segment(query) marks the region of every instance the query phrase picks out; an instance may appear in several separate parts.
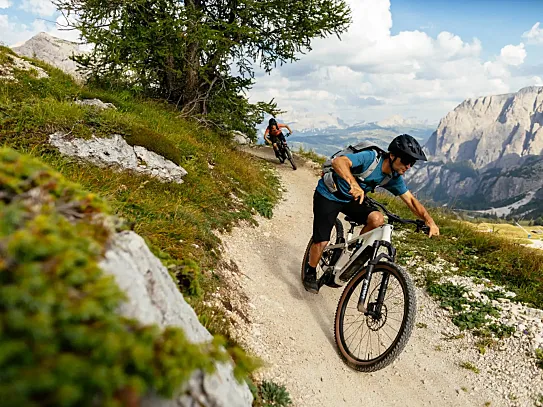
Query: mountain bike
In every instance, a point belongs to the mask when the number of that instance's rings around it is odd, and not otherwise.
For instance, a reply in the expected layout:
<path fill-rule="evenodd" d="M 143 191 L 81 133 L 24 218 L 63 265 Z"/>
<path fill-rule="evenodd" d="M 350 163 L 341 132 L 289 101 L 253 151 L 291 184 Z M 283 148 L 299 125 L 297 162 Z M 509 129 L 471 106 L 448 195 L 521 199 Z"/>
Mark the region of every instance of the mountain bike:
<path fill-rule="evenodd" d="M 388 211 L 384 205 L 366 196 L 365 203 L 378 208 L 387 215 L 387 223 L 362 235 L 353 237 L 355 227 L 360 226 L 352 219 L 345 217 L 350 226 L 345 239 L 343 224 L 340 220 L 336 219 L 330 242 L 325 249 L 317 267 L 317 274 L 319 289 L 324 285 L 335 288 L 346 286 L 339 300 L 335 316 L 334 331 L 338 353 L 344 362 L 353 369 L 364 372 L 370 372 L 382 369 L 394 361 L 404 348 L 408 341 L 414 325 L 416 312 L 416 301 L 414 285 L 410 277 L 402 267 L 395 263 L 396 251 L 391 242 L 394 224 L 414 224 L 417 231 L 428 233 L 429 229 L 422 220 L 405 219 Z M 303 282 L 305 275 L 305 265 L 309 257 L 309 251 L 313 242 L 311 238 L 303 258 L 301 277 Z"/>
<path fill-rule="evenodd" d="M 293 170 L 294 170 L 298 169 L 295 163 L 291 152 L 290 149 L 287 144 L 285 136 L 284 135 L 278 137 L 277 146 L 278 146 L 279 158 L 280 162 L 283 163 L 287 160 L 291 163 Z M 289 132 L 286 137 L 290 136 Z"/>

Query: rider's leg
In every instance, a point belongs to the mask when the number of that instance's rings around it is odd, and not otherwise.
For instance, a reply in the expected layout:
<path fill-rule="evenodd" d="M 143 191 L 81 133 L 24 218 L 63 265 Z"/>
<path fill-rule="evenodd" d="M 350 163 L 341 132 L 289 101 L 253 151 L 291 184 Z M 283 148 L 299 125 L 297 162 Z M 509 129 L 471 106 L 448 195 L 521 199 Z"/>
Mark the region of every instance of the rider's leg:
<path fill-rule="evenodd" d="M 323 242 L 313 243 L 310 249 L 309 258 L 309 265 L 312 267 L 316 268 L 321 257 L 325 247 L 328 245 L 329 241 L 321 241 Z"/>
<path fill-rule="evenodd" d="M 368 216 L 365 225 L 359 234 L 363 234 L 383 225 L 384 223 L 384 218 L 383 214 L 379 211 L 372 211 Z"/>
<path fill-rule="evenodd" d="M 316 268 L 321 257 L 323 251 L 330 239 L 330 235 L 337 217 L 341 209 L 344 204 L 337 202 L 330 201 L 315 191 L 313 199 L 313 212 L 314 216 L 313 223 L 313 243 L 310 249 L 309 258 L 305 266 L 305 271 L 304 286 L 309 292 L 318 293 L 319 288 L 316 276 Z"/>
<path fill-rule="evenodd" d="M 359 224 L 364 226 L 361 231 L 360 234 L 368 232 L 384 224 L 384 218 L 383 214 L 374 207 L 364 204 L 360 205 L 357 201 L 353 201 L 348 203 L 342 211 L 344 214 L 352 218 Z"/>

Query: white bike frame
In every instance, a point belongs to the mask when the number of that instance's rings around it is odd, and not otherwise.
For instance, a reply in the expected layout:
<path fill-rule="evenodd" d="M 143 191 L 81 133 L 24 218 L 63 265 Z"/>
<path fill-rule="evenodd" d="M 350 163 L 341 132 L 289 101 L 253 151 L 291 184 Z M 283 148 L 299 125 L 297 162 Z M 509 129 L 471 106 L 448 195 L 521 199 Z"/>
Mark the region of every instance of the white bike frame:
<path fill-rule="evenodd" d="M 348 232 L 346 242 L 327 246 L 322 253 L 339 248 L 343 249 L 340 257 L 337 261 L 334 266 L 323 268 L 323 272 L 331 271 L 334 276 L 334 283 L 340 286 L 344 285 L 347 281 L 340 280 L 340 278 L 344 270 L 347 270 L 352 263 L 357 259 L 368 246 L 373 246 L 375 241 L 384 241 L 390 243 L 393 229 L 393 225 L 386 224 L 353 238 L 354 233 L 352 231 L 355 227 L 351 227 Z M 353 253 L 348 247 L 360 240 L 363 243 Z"/>

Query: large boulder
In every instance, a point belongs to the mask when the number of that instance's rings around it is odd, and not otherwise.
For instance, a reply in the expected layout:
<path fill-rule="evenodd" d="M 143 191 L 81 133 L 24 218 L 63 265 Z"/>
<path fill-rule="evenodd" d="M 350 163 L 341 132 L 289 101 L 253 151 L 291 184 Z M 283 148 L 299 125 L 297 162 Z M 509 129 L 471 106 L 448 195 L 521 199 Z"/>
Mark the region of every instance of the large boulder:
<path fill-rule="evenodd" d="M 126 294 L 128 299 L 118 311 L 129 318 L 135 318 L 145 324 L 156 324 L 162 327 L 173 326 L 182 328 L 191 342 L 199 343 L 211 340 L 212 336 L 200 323 L 193 309 L 187 304 L 167 270 L 158 259 L 152 254 L 142 238 L 133 232 L 123 232 L 117 234 L 111 241 L 100 266 L 105 272 L 114 276 L 118 285 Z M 142 406 L 175 407 L 203 406 L 208 407 L 247 407 L 252 405 L 252 395 L 247 385 L 238 383 L 233 376 L 233 370 L 231 364 L 217 364 L 215 374 L 207 375 L 200 371 L 195 372 L 186 386 L 180 390 L 177 396 L 171 400 L 165 400 L 153 395 L 149 396 L 142 402 Z"/>
<path fill-rule="evenodd" d="M 121 135 L 114 135 L 108 138 L 101 138 L 93 137 L 89 140 L 71 137 L 67 134 L 61 132 L 57 132 L 49 136 L 49 140 L 52 145 L 58 148 L 61 153 L 65 155 L 78 157 L 91 162 L 97 165 L 111 165 L 152 176 L 164 182 L 170 182 L 183 183 L 182 178 L 188 173 L 185 169 L 171 161 L 141 146 L 130 146 Z"/>

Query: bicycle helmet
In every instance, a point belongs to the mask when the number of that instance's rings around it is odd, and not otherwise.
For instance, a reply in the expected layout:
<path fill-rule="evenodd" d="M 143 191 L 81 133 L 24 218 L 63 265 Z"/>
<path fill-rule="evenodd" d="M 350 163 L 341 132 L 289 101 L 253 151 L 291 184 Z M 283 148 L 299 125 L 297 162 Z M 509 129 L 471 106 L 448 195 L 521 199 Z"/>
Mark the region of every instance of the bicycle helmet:
<path fill-rule="evenodd" d="M 278 126 L 277 122 L 275 118 L 270 118 L 269 121 L 269 127 L 274 126 L 272 125 Z"/>
<path fill-rule="evenodd" d="M 427 158 L 422 148 L 415 138 L 407 134 L 402 134 L 393 139 L 388 148 L 388 151 L 395 155 L 400 156 L 404 156 L 406 155 L 414 159 L 418 160 L 427 161 Z"/>

